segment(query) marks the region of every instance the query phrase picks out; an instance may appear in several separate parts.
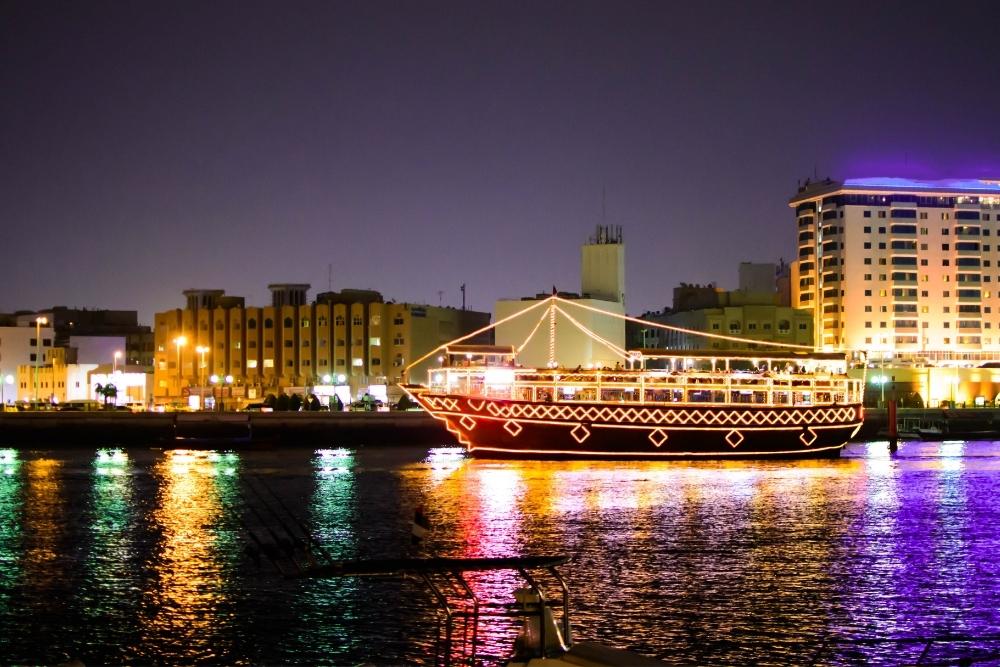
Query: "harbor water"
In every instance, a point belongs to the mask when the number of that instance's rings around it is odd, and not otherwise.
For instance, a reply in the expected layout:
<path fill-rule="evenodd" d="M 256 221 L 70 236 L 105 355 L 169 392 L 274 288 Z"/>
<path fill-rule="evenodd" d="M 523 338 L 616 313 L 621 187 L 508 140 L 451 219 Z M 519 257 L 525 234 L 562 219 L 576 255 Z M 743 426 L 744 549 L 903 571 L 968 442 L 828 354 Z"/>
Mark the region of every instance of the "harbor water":
<path fill-rule="evenodd" d="M 896 664 L 964 655 L 986 657 L 1000 646 L 1000 534 L 1000 442 L 903 443 L 892 456 L 885 441 L 850 445 L 840 459 L 791 461 L 603 462 L 503 462 L 466 459 L 459 449 L 405 446 L 248 452 L 72 448 L 0 450 L 0 663 L 54 665 L 74 658 L 90 664 L 433 664 L 436 615 L 418 582 L 395 579 L 286 579 L 247 549 L 247 525 L 269 525 L 267 516 L 253 516 L 252 483 L 272 491 L 335 559 L 434 556 L 470 557 L 567 554 L 572 560 L 560 569 L 570 584 L 574 634 L 683 665 Z M 492 621 L 482 626 L 482 660 L 493 664 L 509 650 L 512 628 Z M 518 581 L 509 572 L 470 577 L 478 595 L 504 602 Z M 422 543 L 413 544 L 409 522 L 420 506 L 432 527 Z"/>

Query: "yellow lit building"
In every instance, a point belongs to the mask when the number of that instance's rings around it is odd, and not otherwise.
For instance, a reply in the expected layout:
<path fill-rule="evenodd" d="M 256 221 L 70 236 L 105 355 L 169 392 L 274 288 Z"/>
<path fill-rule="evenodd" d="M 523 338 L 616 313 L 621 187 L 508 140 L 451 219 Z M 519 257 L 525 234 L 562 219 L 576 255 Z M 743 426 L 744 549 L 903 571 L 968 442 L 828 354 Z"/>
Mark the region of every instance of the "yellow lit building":
<path fill-rule="evenodd" d="M 185 290 L 186 308 L 156 313 L 154 323 L 155 350 L 154 400 L 159 403 L 183 402 L 189 394 L 217 385 L 235 399 L 256 400 L 281 390 L 301 391 L 320 384 L 350 385 L 354 396 L 370 385 L 389 385 L 400 382 L 406 365 L 447 341 L 488 325 L 490 313 L 403 303 L 386 303 L 378 292 L 362 290 L 320 293 L 311 304 L 306 297 L 309 284 L 272 284 L 272 305 L 264 307 L 246 307 L 242 298 L 226 296 L 222 290 Z M 412 371 L 412 378 L 422 380 L 429 365 L 437 362 L 433 357 Z"/>
<path fill-rule="evenodd" d="M 789 202 L 795 213 L 799 257 L 792 273 L 793 305 L 812 310 L 818 339 L 826 350 L 865 351 L 877 357 L 943 365 L 974 365 L 1000 358 L 1000 195 L 1000 180 L 921 181 L 897 178 L 874 178 L 806 183 Z"/>

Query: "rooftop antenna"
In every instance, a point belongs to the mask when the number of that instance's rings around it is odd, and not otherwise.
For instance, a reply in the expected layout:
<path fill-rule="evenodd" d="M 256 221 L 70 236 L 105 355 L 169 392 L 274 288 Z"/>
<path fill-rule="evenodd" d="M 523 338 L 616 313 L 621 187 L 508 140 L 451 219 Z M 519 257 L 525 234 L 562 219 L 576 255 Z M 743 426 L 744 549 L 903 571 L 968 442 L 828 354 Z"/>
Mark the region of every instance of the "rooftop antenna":
<path fill-rule="evenodd" d="M 602 225 L 606 223 L 606 187 L 602 185 Z"/>
<path fill-rule="evenodd" d="M 460 287 L 462 295 L 462 310 L 465 311 L 466 309 L 466 285 L 464 282 Z"/>
<path fill-rule="evenodd" d="M 442 305 L 443 294 L 443 290 L 438 290 L 439 300 L 439 307 L 443 306 Z"/>

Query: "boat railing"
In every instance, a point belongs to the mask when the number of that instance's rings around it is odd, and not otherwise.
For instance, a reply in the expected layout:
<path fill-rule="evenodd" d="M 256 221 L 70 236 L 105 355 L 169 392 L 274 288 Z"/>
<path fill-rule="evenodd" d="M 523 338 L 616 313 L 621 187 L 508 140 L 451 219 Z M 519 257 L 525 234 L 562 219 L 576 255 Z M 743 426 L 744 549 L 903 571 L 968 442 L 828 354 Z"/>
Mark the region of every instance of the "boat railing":
<path fill-rule="evenodd" d="M 568 556 L 555 555 L 485 558 L 420 557 L 344 560 L 335 558 L 314 535 L 308 524 L 295 514 L 269 486 L 254 476 L 240 475 L 241 487 L 237 492 L 241 507 L 228 506 L 247 539 L 244 552 L 260 566 L 266 559 L 285 579 L 321 579 L 351 577 L 398 577 L 418 582 L 427 594 L 439 620 L 435 640 L 435 665 L 474 665 L 483 663 L 479 652 L 485 638 L 480 636 L 480 625 L 488 618 L 517 633 L 513 655 L 489 656 L 498 660 L 556 656 L 564 653 L 572 642 L 569 613 L 570 595 L 568 586 L 557 568 L 568 561 Z M 515 576 L 514 600 L 507 604 L 491 601 L 492 594 L 476 593 L 476 573 L 491 573 L 510 570 Z"/>
<path fill-rule="evenodd" d="M 589 373 L 550 371 L 530 369 L 511 371 L 499 378 L 487 367 L 468 367 L 440 368 L 432 372 L 431 390 L 487 398 L 552 402 L 590 402 L 735 404 L 796 405 L 848 404 L 860 402 L 863 394 L 863 380 L 838 375 L 773 373 L 711 372 L 660 373 L 656 372 L 618 371 Z"/>

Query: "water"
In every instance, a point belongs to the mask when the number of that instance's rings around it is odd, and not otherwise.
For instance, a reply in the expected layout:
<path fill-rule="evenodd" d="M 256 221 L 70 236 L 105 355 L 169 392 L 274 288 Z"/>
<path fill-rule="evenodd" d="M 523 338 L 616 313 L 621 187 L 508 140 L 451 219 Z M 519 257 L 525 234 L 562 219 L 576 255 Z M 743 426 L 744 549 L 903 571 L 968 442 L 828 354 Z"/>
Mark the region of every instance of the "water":
<path fill-rule="evenodd" d="M 571 585 L 575 635 L 637 650 L 675 664 L 897 664 L 917 661 L 923 643 L 866 643 L 870 639 L 1000 634 L 1000 443 L 907 443 L 891 458 L 885 442 L 850 446 L 839 460 L 788 462 L 496 462 L 467 460 L 452 450 L 407 448 L 195 454 L 141 450 L 0 451 L 0 663 L 56 664 L 72 657 L 89 664 L 124 663 L 359 664 L 433 663 L 434 616 L 419 586 L 406 581 L 346 579 L 288 581 L 252 561 L 241 524 L 253 521 L 242 498 L 248 478 L 263 480 L 338 558 L 414 555 L 483 556 L 566 553 L 574 560 L 562 568 Z M 483 596 L 505 600 L 516 580 L 504 573 L 474 577 L 474 587 Z M 410 545 L 409 519 L 420 504 L 434 525 L 425 546 Z M 943 660 L 961 650 L 997 651 L 1000 642 L 934 644 L 927 657 Z M 508 626 L 487 625 L 483 652 L 502 656 L 511 638 Z"/>

